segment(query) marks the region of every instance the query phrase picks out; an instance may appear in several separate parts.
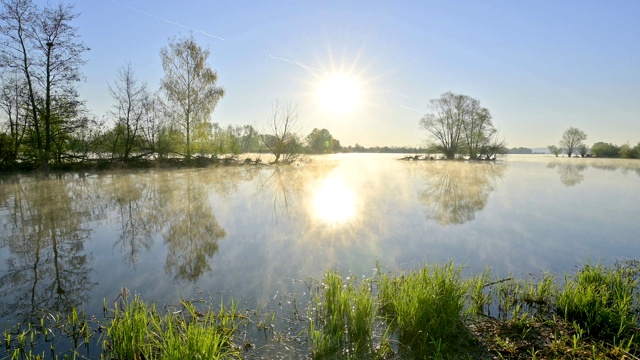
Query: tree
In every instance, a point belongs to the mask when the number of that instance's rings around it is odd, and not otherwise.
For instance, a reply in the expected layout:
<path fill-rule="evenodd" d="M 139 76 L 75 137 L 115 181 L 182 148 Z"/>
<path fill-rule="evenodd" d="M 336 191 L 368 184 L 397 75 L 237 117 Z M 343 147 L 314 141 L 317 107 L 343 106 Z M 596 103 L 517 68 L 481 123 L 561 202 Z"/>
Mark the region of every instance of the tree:
<path fill-rule="evenodd" d="M 431 150 L 443 153 L 450 160 L 463 151 L 467 152 L 471 159 L 477 159 L 482 147 L 495 131 L 492 124 L 489 110 L 480 106 L 479 100 L 464 95 L 447 92 L 437 99 L 431 99 L 429 107 L 431 112 L 423 116 L 419 123 L 421 128 L 428 131 Z"/>
<path fill-rule="evenodd" d="M 502 138 L 498 131 L 493 131 L 491 134 L 483 138 L 483 141 L 479 149 L 479 155 L 488 160 L 495 160 L 498 155 L 503 155 L 509 152 L 506 141 L 503 136 Z"/>
<path fill-rule="evenodd" d="M 576 149 L 580 156 L 584 158 L 589 152 L 589 147 L 585 144 L 579 144 Z"/>
<path fill-rule="evenodd" d="M 620 153 L 620 157 L 625 158 L 632 159 L 639 158 L 640 156 L 640 142 L 637 146 L 633 147 L 632 147 L 627 143 L 628 144 L 623 144 L 620 148 L 619 155 Z"/>
<path fill-rule="evenodd" d="M 333 137 L 327 129 L 321 129 L 314 128 L 310 134 L 305 139 L 310 152 L 316 154 L 332 153 L 340 149 L 340 145 L 339 141 L 333 138 Z"/>
<path fill-rule="evenodd" d="M 0 86 L 0 107 L 5 116 L 7 121 L 8 133 L 3 141 L 2 150 L 2 155 L 0 155 L 0 163 L 8 164 L 16 162 L 18 155 L 28 124 L 28 114 L 25 110 L 27 101 L 26 96 L 25 85 L 22 79 L 20 72 L 14 69 L 6 76 L 2 78 L 2 82 Z"/>
<path fill-rule="evenodd" d="M 75 85 L 81 78 L 80 68 L 86 61 L 81 57 L 88 49 L 78 38 L 77 29 L 69 24 L 79 15 L 73 11 L 73 6 L 62 4 L 40 8 L 35 5 L 32 0 L 2 0 L 3 10 L 0 16 L 0 34 L 4 40 L 0 52 L 0 64 L 4 67 L 18 69 L 24 76 L 31 119 L 30 128 L 32 132 L 30 138 L 42 165 L 47 166 L 52 157 L 53 147 L 63 148 L 61 139 L 55 137 L 59 135 L 66 136 L 78 127 L 83 125 L 82 121 L 77 125 L 71 123 L 81 118 L 66 118 L 71 113 L 77 115 L 77 111 L 70 111 L 72 106 L 79 107 Z"/>
<path fill-rule="evenodd" d="M 298 126 L 298 113 L 297 106 L 290 103 L 282 104 L 276 100 L 272 106 L 272 113 L 267 125 L 267 132 L 262 136 L 263 144 L 275 157 L 274 162 L 278 163 L 281 160 L 287 163 L 293 162 L 300 155 L 300 143 L 297 126 Z"/>
<path fill-rule="evenodd" d="M 184 133 L 184 157 L 190 159 L 193 153 L 192 144 L 197 136 L 202 134 L 201 130 L 210 125 L 210 117 L 219 100 L 224 96 L 223 88 L 216 86 L 217 80 L 217 73 L 208 66 L 209 51 L 200 47 L 192 36 L 188 38 L 170 41 L 168 47 L 164 47 L 160 53 L 165 76 L 162 80 L 161 87 L 166 98 L 166 113 Z"/>
<path fill-rule="evenodd" d="M 549 145 L 547 147 L 550 153 L 558 157 L 558 156 L 562 151 L 562 149 L 554 145 Z"/>
<path fill-rule="evenodd" d="M 573 153 L 577 151 L 578 147 L 582 144 L 582 141 L 586 140 L 587 136 L 583 131 L 577 128 L 571 127 L 565 131 L 562 138 L 560 142 L 560 146 L 569 157 L 571 157 Z"/>
<path fill-rule="evenodd" d="M 609 144 L 602 142 L 597 142 L 591 147 L 590 151 L 592 156 L 599 157 L 618 157 L 621 149 L 617 146 L 609 143 Z"/>
<path fill-rule="evenodd" d="M 115 102 L 112 114 L 116 119 L 115 134 L 112 153 L 118 153 L 124 160 L 128 159 L 134 147 L 142 128 L 144 117 L 147 111 L 147 107 L 150 100 L 148 91 L 145 83 L 138 83 L 130 63 L 118 69 L 116 81 L 113 86 L 109 86 L 109 91 Z"/>

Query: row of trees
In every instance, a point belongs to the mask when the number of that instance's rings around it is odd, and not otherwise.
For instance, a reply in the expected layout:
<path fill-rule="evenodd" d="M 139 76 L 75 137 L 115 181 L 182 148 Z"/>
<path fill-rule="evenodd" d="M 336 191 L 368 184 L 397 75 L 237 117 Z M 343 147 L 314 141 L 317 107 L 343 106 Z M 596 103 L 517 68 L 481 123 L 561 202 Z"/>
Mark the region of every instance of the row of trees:
<path fill-rule="evenodd" d="M 583 142 L 588 138 L 585 132 L 575 127 L 569 127 L 563 134 L 558 146 L 549 144 L 548 148 L 551 154 L 554 154 L 556 157 L 563 153 L 570 157 L 573 155 L 578 155 L 582 157 L 591 156 L 597 157 L 622 158 L 640 158 L 640 142 L 634 147 L 628 144 L 620 146 L 614 145 L 609 143 L 597 142 L 590 147 Z"/>
<path fill-rule="evenodd" d="M 465 95 L 448 92 L 443 94 L 439 98 L 430 100 L 429 111 L 419 122 L 420 127 L 427 131 L 429 135 L 428 151 L 442 154 L 448 159 L 453 159 L 458 155 L 466 155 L 469 159 L 474 160 L 482 158 L 487 159 L 494 159 L 497 155 L 507 153 L 505 141 L 494 127 L 492 121 L 492 117 L 488 109 L 481 106 L 479 100 Z"/>
<path fill-rule="evenodd" d="M 340 143 L 325 129 L 314 129 L 304 140 L 299 134 L 297 108 L 294 104 L 275 102 L 265 132 L 261 133 L 252 125 L 223 127 L 211 121 L 212 113 L 225 92 L 217 83 L 217 73 L 208 65 L 209 51 L 199 46 L 193 38 L 173 39 L 160 52 L 164 73 L 159 90 L 151 91 L 147 84 L 138 80 L 130 63 L 122 66 L 108 89 L 113 101 L 113 108 L 102 119 L 90 115 L 76 89 L 83 77 L 79 69 L 86 63 L 84 56 L 89 49 L 80 39 L 77 28 L 71 25 L 78 15 L 71 5 L 41 5 L 32 0 L 1 0 L 0 30 L 0 110 L 4 121 L 0 130 L 0 164 L 6 166 L 20 164 L 24 166 L 47 167 L 52 163 L 78 162 L 96 158 L 117 161 L 146 158 L 180 157 L 234 155 L 245 152 L 272 152 L 277 161 L 293 161 L 301 152 L 324 153 L 339 151 Z"/>

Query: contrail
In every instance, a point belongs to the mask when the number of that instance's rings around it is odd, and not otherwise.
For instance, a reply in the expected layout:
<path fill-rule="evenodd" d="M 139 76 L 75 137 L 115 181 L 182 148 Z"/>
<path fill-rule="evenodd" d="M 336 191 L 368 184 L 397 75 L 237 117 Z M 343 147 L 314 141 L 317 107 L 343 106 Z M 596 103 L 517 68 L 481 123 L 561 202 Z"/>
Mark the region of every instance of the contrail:
<path fill-rule="evenodd" d="M 113 3 L 121 7 L 123 7 L 146 16 L 157 19 L 166 23 L 187 29 L 192 30 L 193 32 L 202 34 L 206 36 L 224 41 L 225 39 L 219 36 L 214 35 L 204 31 L 204 30 L 193 28 L 164 18 L 130 6 L 121 4 L 114 0 L 112 0 Z"/>
<path fill-rule="evenodd" d="M 424 114 L 424 111 L 420 111 L 415 109 L 400 105 L 399 107 L 404 109 L 412 111 L 417 113 Z"/>
<path fill-rule="evenodd" d="M 285 62 L 299 66 L 308 70 L 310 70 L 318 72 L 326 73 L 327 72 L 321 69 L 312 67 L 301 63 L 284 58 L 276 57 L 270 54 L 269 53 L 269 57 L 273 59 Z"/>

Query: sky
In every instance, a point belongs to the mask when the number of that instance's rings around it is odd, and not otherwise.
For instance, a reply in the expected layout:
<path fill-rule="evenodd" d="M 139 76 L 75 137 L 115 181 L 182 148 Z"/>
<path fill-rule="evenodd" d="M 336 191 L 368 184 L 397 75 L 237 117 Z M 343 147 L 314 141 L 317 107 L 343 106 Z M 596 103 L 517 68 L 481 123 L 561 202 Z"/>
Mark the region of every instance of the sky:
<path fill-rule="evenodd" d="M 146 82 L 151 90 L 158 90 L 163 75 L 159 52 L 170 40 L 192 36 L 210 52 L 209 64 L 218 74 L 218 85 L 226 89 L 210 120 L 223 125 L 252 125 L 264 130 L 275 101 L 297 105 L 300 135 L 305 136 L 314 128 L 326 128 L 342 145 L 387 146 L 424 146 L 427 135 L 417 123 L 428 110 L 429 101 L 448 91 L 475 97 L 492 113 L 494 125 L 505 138 L 509 147 L 542 147 L 558 143 L 565 129 L 576 126 L 587 133 L 587 144 L 601 141 L 619 144 L 640 142 L 640 1 L 609 1 L 523 1 L 332 1 L 86 0 L 69 1 L 81 15 L 74 21 L 82 40 L 90 47 L 83 70 L 85 78 L 79 90 L 90 111 L 98 117 L 106 116 L 114 103 L 107 88 L 115 83 L 117 70 L 129 62 L 139 80 Z M 338 76 L 333 86 L 322 85 Z"/>

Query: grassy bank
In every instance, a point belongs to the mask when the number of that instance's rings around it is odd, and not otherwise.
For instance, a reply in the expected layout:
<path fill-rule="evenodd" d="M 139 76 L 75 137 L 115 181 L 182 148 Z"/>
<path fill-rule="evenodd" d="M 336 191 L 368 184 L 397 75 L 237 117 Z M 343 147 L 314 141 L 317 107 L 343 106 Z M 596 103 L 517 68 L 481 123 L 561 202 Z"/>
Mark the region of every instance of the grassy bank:
<path fill-rule="evenodd" d="M 489 269 L 475 276 L 462 277 L 463 268 L 452 263 L 424 266 L 410 271 L 385 273 L 378 268 L 377 274 L 370 278 L 344 276 L 334 269 L 328 271 L 322 279 L 306 281 L 308 291 L 301 295 L 287 295 L 277 301 L 278 305 L 254 310 L 239 310 L 238 302 L 223 303 L 183 301 L 179 307 L 160 310 L 136 297 L 122 296 L 111 308 L 105 304 L 105 317 L 98 320 L 75 310 L 66 319 L 44 313 L 40 324 L 17 325 L 4 330 L 0 358 L 66 358 L 155 359 L 191 358 L 213 359 L 248 358 L 381 359 L 636 359 L 640 358 L 639 302 L 638 281 L 640 274 L 640 262 L 627 260 L 610 267 L 588 264 L 575 273 L 562 276 L 547 274 L 521 279 L 493 277 Z M 297 304 L 305 304 L 301 312 Z M 265 336 L 259 340 L 254 334 Z"/>

